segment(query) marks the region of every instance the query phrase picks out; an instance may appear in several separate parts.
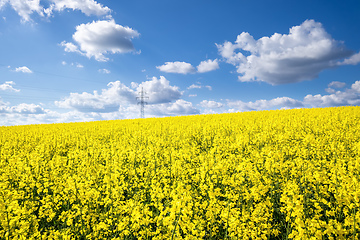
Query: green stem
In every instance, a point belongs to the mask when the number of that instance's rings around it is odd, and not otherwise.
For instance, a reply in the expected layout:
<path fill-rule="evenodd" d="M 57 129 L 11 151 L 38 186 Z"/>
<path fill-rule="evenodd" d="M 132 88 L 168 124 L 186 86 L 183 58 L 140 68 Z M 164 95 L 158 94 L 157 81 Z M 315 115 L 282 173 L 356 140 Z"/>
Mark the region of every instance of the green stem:
<path fill-rule="evenodd" d="M 172 233 L 171 240 L 173 240 L 175 234 L 176 228 L 180 219 L 181 213 L 181 209 L 180 209 L 177 219 L 175 223 L 175 226 Z"/>
<path fill-rule="evenodd" d="M 354 205 L 353 216 L 354 223 L 353 228 L 353 240 L 355 240 L 356 230 L 356 214 L 355 207 Z"/>
<path fill-rule="evenodd" d="M 229 238 L 228 237 L 227 234 L 228 236 L 228 231 L 229 223 L 228 225 L 229 220 L 230 210 L 230 203 L 229 205 L 230 198 L 228 198 L 227 206 L 228 208 L 228 212 L 227 221 L 225 235 L 225 239 Z"/>

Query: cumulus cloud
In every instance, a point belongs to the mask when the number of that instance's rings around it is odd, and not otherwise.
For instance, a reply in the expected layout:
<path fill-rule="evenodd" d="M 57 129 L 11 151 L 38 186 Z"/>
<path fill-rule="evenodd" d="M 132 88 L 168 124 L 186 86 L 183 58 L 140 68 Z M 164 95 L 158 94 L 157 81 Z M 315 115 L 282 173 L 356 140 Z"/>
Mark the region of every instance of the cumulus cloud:
<path fill-rule="evenodd" d="M 40 17 L 48 16 L 48 17 L 52 15 L 54 11 L 60 12 L 66 10 L 66 9 L 79 10 L 88 16 L 92 15 L 101 16 L 110 14 L 111 10 L 107 7 L 93 0 L 48 0 L 50 3 L 48 8 L 46 8 L 40 4 L 40 0 L 0 0 L 0 10 L 8 4 L 16 11 L 21 18 L 22 22 L 32 22 L 31 15 L 36 12 Z"/>
<path fill-rule="evenodd" d="M 152 80 L 143 82 L 137 85 L 137 89 L 133 89 L 134 83 L 129 87 L 119 81 L 109 83 L 107 89 L 103 89 L 100 94 L 97 90 L 92 93 L 82 92 L 84 93 L 72 93 L 67 97 L 60 101 L 56 101 L 55 104 L 60 107 L 63 108 L 75 109 L 81 112 L 102 112 L 102 113 L 118 111 L 120 107 L 127 106 L 133 104 L 137 104 L 137 97 L 139 97 L 139 92 L 143 89 L 147 97 L 146 101 L 150 104 L 154 104 L 169 103 L 173 101 L 179 100 L 182 95 L 182 93 L 177 86 L 171 86 L 168 80 L 161 75 L 160 79 L 152 78 Z"/>
<path fill-rule="evenodd" d="M 271 37 L 262 37 L 256 41 L 249 33 L 244 32 L 237 36 L 235 44 L 227 41 L 223 44 L 217 44 L 220 55 L 229 63 L 235 65 L 239 74 L 238 80 L 244 82 L 259 81 L 263 81 L 273 85 L 290 83 L 313 79 L 317 77 L 319 73 L 325 69 L 335 67 L 339 65 L 339 60 L 350 57 L 346 64 L 354 63 L 358 62 L 358 56 L 347 50 L 341 41 L 336 41 L 326 32 L 321 23 L 310 20 L 306 20 L 301 25 L 292 27 L 287 34 L 274 33 Z"/>
<path fill-rule="evenodd" d="M 72 111 L 64 113 L 57 112 L 46 109 L 40 109 L 41 107 L 37 105 L 33 106 L 28 106 L 27 111 L 25 106 L 17 106 L 9 107 L 6 109 L 2 108 L 0 103 L 0 125 L 3 126 L 19 125 L 38 124 L 56 123 L 75 122 L 81 122 L 101 120 L 106 120 L 106 114 L 92 113 L 84 113 L 76 111 Z M 115 117 L 111 119 L 120 119 Z"/>
<path fill-rule="evenodd" d="M 202 61 L 197 67 L 197 71 L 190 63 L 177 61 L 173 62 L 165 62 L 165 64 L 155 67 L 158 69 L 163 72 L 172 73 L 186 74 L 190 74 L 198 72 L 199 73 L 203 73 L 215 70 L 219 68 L 218 60 L 217 59 L 213 60 L 208 59 L 210 60 Z"/>
<path fill-rule="evenodd" d="M 328 95 L 323 95 L 319 94 L 315 95 L 307 95 L 304 99 L 304 104 L 310 105 L 312 107 L 326 107 L 341 106 L 356 105 L 360 105 L 360 81 L 356 81 L 351 87 L 350 89 L 346 89 L 342 91 L 335 91 Z"/>
<path fill-rule="evenodd" d="M 14 106 L 10 106 L 10 103 L 4 102 L 0 99 L 0 125 L 9 125 L 58 122 L 90 121 L 135 118 L 140 117 L 140 110 L 136 98 L 140 89 L 150 91 L 154 88 L 158 87 L 163 90 L 154 90 L 154 94 L 149 94 L 146 96 L 153 96 L 164 92 L 167 97 L 157 97 L 153 102 L 149 101 L 149 105 L 146 106 L 145 113 L 145 117 L 154 117 L 199 114 L 200 110 L 195 107 L 192 103 L 179 98 L 182 94 L 177 87 L 171 86 L 165 78 L 162 77 L 158 78 L 154 78 L 146 82 L 138 83 L 132 83 L 130 88 L 118 81 L 109 83 L 108 88 L 104 89 L 99 93 L 95 91 L 92 93 L 74 93 L 62 100 L 55 103 L 58 107 L 71 109 L 69 112 L 61 113 L 48 110 L 39 105 L 33 104 L 21 104 Z M 202 108 L 201 112 L 206 114 L 257 110 L 286 109 L 308 107 L 326 107 L 356 105 L 360 105 L 360 81 L 355 81 L 350 88 L 344 89 L 343 84 L 334 82 L 328 85 L 332 87 L 338 86 L 341 90 L 335 91 L 335 93 L 326 95 L 307 95 L 301 101 L 287 97 L 280 97 L 268 100 L 263 99 L 250 102 L 245 102 L 237 100 L 229 100 L 224 104 L 220 102 L 209 100 L 203 100 L 199 104 Z M 180 92 L 174 95 L 171 91 Z"/>
<path fill-rule="evenodd" d="M 170 116 L 187 115 L 198 114 L 201 112 L 196 108 L 195 108 L 191 102 L 186 101 L 182 99 L 178 99 L 173 103 L 168 103 L 155 105 L 151 105 L 148 110 L 150 115 L 157 116 Z"/>
<path fill-rule="evenodd" d="M 33 13 L 37 13 L 41 16 L 45 16 L 44 15 L 43 7 L 40 4 L 40 0 L 3 0 L 1 1 L 0 2 L 0 10 L 7 4 L 9 4 L 18 14 L 22 19 L 22 22 L 27 22 L 31 21 L 31 16 Z"/>
<path fill-rule="evenodd" d="M 200 106 L 206 108 L 219 108 L 223 107 L 223 104 L 222 103 L 210 100 L 211 101 L 207 100 L 202 100 L 204 101 L 200 102 Z"/>
<path fill-rule="evenodd" d="M 143 89 L 148 97 L 149 98 L 148 100 L 149 104 L 155 104 L 172 102 L 172 101 L 180 99 L 183 93 L 179 89 L 179 87 L 175 86 L 171 86 L 169 81 L 165 78 L 165 77 L 161 76 L 158 80 L 155 76 L 149 81 L 142 82 L 137 89 L 139 93 L 140 92 L 142 88 Z"/>
<path fill-rule="evenodd" d="M 120 106 L 117 112 L 80 112 L 76 110 L 68 111 L 70 112 L 61 113 L 44 109 L 42 113 L 39 112 L 35 114 L 33 113 L 20 113 L 20 111 L 2 111 L 2 106 L 0 100 L 0 126 L 17 125 L 31 124 L 52 123 L 79 122 L 121 119 L 130 119 L 139 118 L 140 115 L 139 106 L 136 105 Z M 145 117 L 153 117 L 174 116 L 181 115 L 200 114 L 199 110 L 194 107 L 191 102 L 188 102 L 180 99 L 174 102 L 147 106 L 145 112 Z"/>
<path fill-rule="evenodd" d="M 78 25 L 75 32 L 72 37 L 76 44 L 69 42 L 64 41 L 59 44 L 64 47 L 65 52 L 76 52 L 86 56 L 89 58 L 94 57 L 98 61 L 107 61 L 110 59 L 105 56 L 105 54 L 125 53 L 134 51 L 135 49 L 132 42 L 132 39 L 140 35 L 137 31 L 132 29 L 133 28 L 125 27 L 115 23 L 113 19 L 109 20 L 104 20 L 94 21 L 90 23 Z"/>
<path fill-rule="evenodd" d="M 82 122 L 102 120 L 122 119 L 129 118 L 135 118 L 136 116 L 131 108 L 122 109 L 122 111 L 110 113 L 86 112 L 81 112 L 74 110 L 67 112 L 58 112 L 45 109 L 38 105 L 32 104 L 21 104 L 14 106 L 10 107 L 8 102 L 6 103 L 7 107 L 2 106 L 0 99 L 0 126 L 22 125 L 33 124 L 61 123 L 72 122 Z"/>
<path fill-rule="evenodd" d="M 81 51 L 79 51 L 78 47 L 74 44 L 70 42 L 69 42 L 64 41 L 60 43 L 60 46 L 63 46 L 66 53 L 67 52 L 77 52 L 82 54 Z"/>
<path fill-rule="evenodd" d="M 83 116 L 87 116 L 90 114 L 98 119 L 139 118 L 139 112 L 138 99 L 140 91 L 144 91 L 147 98 L 145 100 L 148 104 L 146 107 L 145 116 L 151 117 L 197 114 L 201 112 L 190 102 L 180 99 L 183 93 L 177 86 L 171 86 L 169 81 L 161 75 L 160 78 L 153 77 L 151 80 L 142 82 L 140 84 L 132 82 L 130 87 L 127 86 L 119 81 L 109 83 L 107 89 L 103 89 L 100 93 L 96 91 L 89 93 L 72 93 L 67 97 L 60 101 L 56 101 L 55 103 L 58 107 L 72 109 L 80 112 Z"/>
<path fill-rule="evenodd" d="M 346 85 L 346 83 L 338 81 L 334 81 L 330 83 L 329 82 L 328 87 L 339 88 L 344 88 Z"/>
<path fill-rule="evenodd" d="M 337 91 L 335 89 L 331 88 L 326 88 L 325 91 L 329 93 L 334 93 Z"/>
<path fill-rule="evenodd" d="M 154 77 L 150 80 L 139 83 L 132 82 L 129 87 L 119 81 L 110 82 L 105 89 L 98 91 L 78 93 L 71 93 L 66 97 L 59 101 L 54 102 L 56 106 L 65 109 L 70 109 L 70 112 L 57 112 L 46 109 L 40 105 L 23 103 L 12 107 L 10 103 L 4 102 L 0 99 L 0 125 L 38 124 L 45 123 L 86 121 L 107 120 L 117 119 L 140 118 L 140 109 L 137 103 L 140 90 L 144 90 L 146 93 L 148 105 L 146 106 L 145 117 L 157 117 L 196 114 L 201 112 L 190 102 L 180 99 L 183 93 L 177 86 L 172 86 L 165 77 L 161 76 L 158 78 Z M 5 83 L 11 86 L 13 83 Z"/>
<path fill-rule="evenodd" d="M 53 10 L 61 12 L 62 11 L 66 9 L 79 10 L 88 16 L 92 15 L 101 16 L 105 15 L 110 14 L 111 10 L 107 7 L 93 0 L 51 0 L 52 4 L 53 3 L 47 11 L 50 12 Z"/>
<path fill-rule="evenodd" d="M 55 101 L 55 104 L 60 107 L 63 108 L 75 109 L 81 112 L 110 112 L 117 111 L 122 103 L 125 102 L 125 103 L 130 102 L 134 103 L 136 98 L 136 94 L 133 90 L 129 88 L 119 81 L 114 82 L 110 82 L 107 89 L 103 89 L 101 93 L 95 91 L 92 93 L 82 92 L 84 93 L 70 93 L 70 95 L 61 101 Z"/>
<path fill-rule="evenodd" d="M 338 65 L 358 65 L 356 64 L 360 63 L 360 52 L 356 54 L 355 54 L 350 57 L 343 60 L 342 62 L 338 62 Z"/>
<path fill-rule="evenodd" d="M 309 107 L 326 107 L 349 106 L 360 106 L 360 80 L 353 83 L 350 88 L 344 89 L 345 85 L 343 82 L 333 81 L 328 86 L 343 89 L 339 90 L 332 89 L 331 93 L 327 95 L 323 95 L 319 94 L 313 95 L 310 94 L 305 96 L 302 101 L 286 97 L 280 97 L 268 100 L 257 100 L 253 102 L 245 102 L 237 100 L 235 101 L 231 100 L 227 100 L 227 106 L 231 108 L 224 112 L 245 111 L 261 110 L 282 109 L 287 109 Z M 206 108 L 206 104 L 202 106 Z M 205 108 L 205 112 L 208 112 Z"/>
<path fill-rule="evenodd" d="M 32 72 L 28 67 L 24 66 L 22 67 L 19 67 L 15 69 L 15 72 L 32 73 Z"/>
<path fill-rule="evenodd" d="M 3 84 L 0 84 L 0 90 L 5 91 L 21 92 L 20 91 L 19 89 L 16 89 L 12 86 L 15 85 L 15 82 L 11 81 L 7 81 Z"/>
<path fill-rule="evenodd" d="M 197 66 L 198 72 L 201 73 L 212 71 L 218 69 L 219 69 L 219 66 L 218 61 L 217 59 L 213 60 L 208 59 L 210 60 L 203 61 Z"/>
<path fill-rule="evenodd" d="M 360 93 L 360 81 L 356 81 L 353 85 L 352 83 L 351 89 L 359 93 Z"/>
<path fill-rule="evenodd" d="M 347 83 L 336 81 L 334 81 L 328 84 L 328 88 L 325 89 L 326 92 L 330 93 L 334 93 L 337 91 L 333 88 L 344 88 L 346 84 Z"/>
<path fill-rule="evenodd" d="M 174 73 L 187 74 L 191 73 L 195 73 L 195 69 L 190 63 L 175 61 L 177 62 L 166 62 L 164 65 L 158 66 L 156 68 L 163 72 Z"/>
<path fill-rule="evenodd" d="M 340 106 L 355 105 L 359 105 L 360 101 L 359 94 L 355 93 L 356 92 L 348 91 L 344 92 L 338 91 L 338 92 L 328 95 L 319 95 L 321 94 L 313 95 L 307 95 L 304 99 L 304 103 L 309 105 L 312 107 L 329 107 Z"/>
<path fill-rule="evenodd" d="M 7 105 L 0 106 L 0 113 L 12 113 L 29 114 L 40 114 L 44 113 L 44 109 L 39 105 L 22 103 L 21 104 L 14 106 L 5 106 Z"/>
<path fill-rule="evenodd" d="M 228 106 L 236 109 L 239 111 L 243 111 L 264 110 L 277 109 L 282 108 L 280 109 L 297 108 L 304 107 L 303 103 L 300 101 L 287 97 L 279 97 L 274 99 L 268 100 L 257 100 L 253 102 L 244 102 L 239 100 L 237 101 L 228 101 Z"/>

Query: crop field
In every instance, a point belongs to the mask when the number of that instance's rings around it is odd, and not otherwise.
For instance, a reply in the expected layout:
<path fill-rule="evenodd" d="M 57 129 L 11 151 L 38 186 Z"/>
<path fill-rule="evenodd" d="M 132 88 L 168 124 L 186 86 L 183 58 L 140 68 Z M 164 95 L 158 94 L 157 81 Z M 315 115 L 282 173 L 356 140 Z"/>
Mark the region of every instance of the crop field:
<path fill-rule="evenodd" d="M 360 239 L 360 107 L 341 107 L 337 108 L 283 110 L 147 119 L 106 121 L 94 122 L 0 127 L 0 239 L 300 239 Z"/>

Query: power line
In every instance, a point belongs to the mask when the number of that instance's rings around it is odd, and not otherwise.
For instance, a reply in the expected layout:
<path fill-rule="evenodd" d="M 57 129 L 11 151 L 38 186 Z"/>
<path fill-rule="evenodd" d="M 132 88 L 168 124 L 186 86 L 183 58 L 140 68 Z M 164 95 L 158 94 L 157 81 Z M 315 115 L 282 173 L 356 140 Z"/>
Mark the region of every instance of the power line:
<path fill-rule="evenodd" d="M 140 117 L 143 118 L 144 118 L 144 113 L 145 105 L 149 103 L 145 102 L 145 99 L 147 99 L 150 97 L 146 97 L 144 92 L 143 87 L 140 93 L 139 92 L 140 96 L 141 97 L 137 97 L 136 99 L 141 101 L 138 102 L 138 105 L 142 106 L 140 108 Z"/>

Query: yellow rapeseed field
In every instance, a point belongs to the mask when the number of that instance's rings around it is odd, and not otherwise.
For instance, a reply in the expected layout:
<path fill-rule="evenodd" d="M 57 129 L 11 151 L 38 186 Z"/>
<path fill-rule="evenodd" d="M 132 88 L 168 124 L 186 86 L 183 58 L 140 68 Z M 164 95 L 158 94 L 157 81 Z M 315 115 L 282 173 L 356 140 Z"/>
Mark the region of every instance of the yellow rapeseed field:
<path fill-rule="evenodd" d="M 341 107 L 335 108 L 281 110 L 149 119 L 105 121 L 96 122 L 0 127 L 0 239 L 262 239 L 360 239 L 360 107 Z"/>

